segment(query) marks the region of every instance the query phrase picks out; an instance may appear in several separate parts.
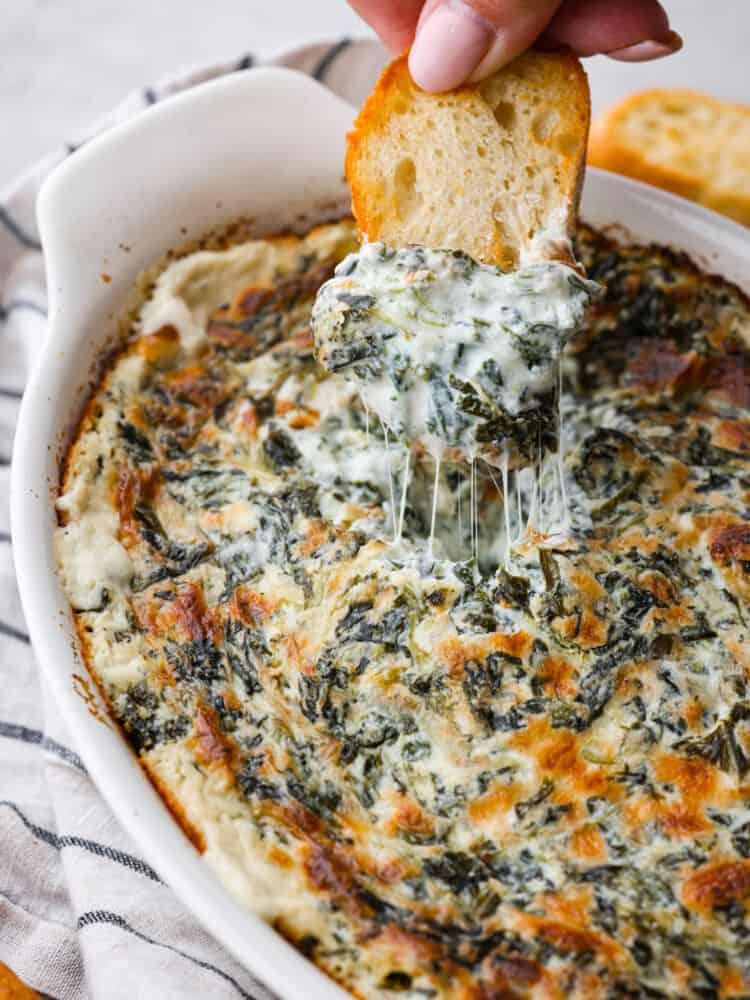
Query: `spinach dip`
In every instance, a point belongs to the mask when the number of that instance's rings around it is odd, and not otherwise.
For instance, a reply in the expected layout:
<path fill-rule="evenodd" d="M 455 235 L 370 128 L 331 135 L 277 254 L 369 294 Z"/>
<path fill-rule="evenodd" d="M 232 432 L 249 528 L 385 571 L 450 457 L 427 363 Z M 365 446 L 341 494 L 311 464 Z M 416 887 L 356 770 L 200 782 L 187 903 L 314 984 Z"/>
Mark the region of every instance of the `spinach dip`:
<path fill-rule="evenodd" d="M 604 287 L 563 354 L 564 478 L 570 512 L 569 530 L 554 541 L 528 533 L 505 554 L 495 541 L 529 520 L 529 493 L 511 469 L 507 486 L 490 466 L 441 463 L 438 507 L 433 512 L 435 465 L 427 450 L 413 453 L 367 414 L 358 384 L 331 375 L 316 363 L 309 326 L 315 293 L 356 246 L 353 225 L 345 221 L 295 236 L 212 246 L 178 258 L 141 286 L 146 295 L 126 342 L 93 395 L 66 460 L 58 507 L 57 558 L 88 666 L 131 747 L 204 859 L 235 895 L 359 998 L 498 998 L 741 998 L 750 993 L 750 308 L 737 288 L 702 273 L 685 257 L 654 247 L 623 246 L 582 227 L 576 248 L 589 277 Z M 486 399 L 516 421 L 525 411 L 511 381 L 492 383 Z M 539 341 L 551 356 L 559 351 L 568 321 L 542 308 Z M 461 408 L 469 390 L 451 386 L 445 426 L 469 413 L 477 436 L 484 417 Z M 571 319 L 590 297 L 578 278 L 568 289 Z M 482 346 L 460 377 L 481 388 Z M 426 267 L 473 270 L 465 259 L 445 256 Z M 435 365 L 448 371 L 436 326 Z"/>

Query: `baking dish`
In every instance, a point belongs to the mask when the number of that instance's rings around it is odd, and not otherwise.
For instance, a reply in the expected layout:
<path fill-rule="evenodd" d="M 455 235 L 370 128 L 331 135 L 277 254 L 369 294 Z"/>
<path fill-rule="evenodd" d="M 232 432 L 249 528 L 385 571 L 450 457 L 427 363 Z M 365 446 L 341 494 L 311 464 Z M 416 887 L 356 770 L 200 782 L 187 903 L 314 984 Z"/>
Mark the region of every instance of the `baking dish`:
<path fill-rule="evenodd" d="M 344 136 L 354 110 L 308 78 L 287 71 L 270 69 L 227 77 L 170 100 L 91 143 L 60 167 L 42 189 L 38 209 L 50 290 L 50 327 L 43 357 L 27 388 L 18 427 L 12 482 L 11 513 L 21 595 L 35 650 L 58 704 L 95 782 L 143 853 L 204 925 L 257 976 L 283 996 L 333 997 L 345 995 L 264 923 L 238 906 L 204 864 L 163 805 L 117 731 L 79 695 L 85 668 L 78 656 L 68 604 L 56 580 L 51 542 L 60 460 L 95 376 L 98 361 L 117 340 L 117 319 L 136 274 L 167 250 L 241 217 L 249 217 L 258 233 L 303 227 L 346 211 L 348 194 L 341 175 Z M 594 225 L 621 224 L 635 239 L 669 244 L 690 252 L 701 265 L 747 287 L 749 236 L 744 229 L 676 198 L 609 174 L 590 172 L 584 194 L 583 216 Z"/>

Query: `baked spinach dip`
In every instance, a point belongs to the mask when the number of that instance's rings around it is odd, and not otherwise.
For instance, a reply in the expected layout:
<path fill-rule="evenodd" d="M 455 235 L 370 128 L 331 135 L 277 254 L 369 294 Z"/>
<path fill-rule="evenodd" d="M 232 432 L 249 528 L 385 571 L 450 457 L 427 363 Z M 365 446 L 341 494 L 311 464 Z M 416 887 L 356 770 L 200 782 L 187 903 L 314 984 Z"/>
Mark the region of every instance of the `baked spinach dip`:
<path fill-rule="evenodd" d="M 126 740 L 195 845 L 229 891 L 356 996 L 368 1000 L 738 1000 L 750 996 L 750 310 L 742 292 L 667 249 L 623 245 L 581 226 L 575 248 L 588 276 L 603 288 L 562 351 L 563 473 L 570 514 L 569 531 L 555 542 L 530 535 L 504 560 L 487 556 L 504 523 L 502 476 L 477 460 L 475 478 L 459 463 L 442 462 L 434 519 L 434 463 L 371 418 L 347 366 L 334 376 L 316 362 L 310 330 L 315 294 L 357 246 L 353 223 L 345 221 L 295 236 L 208 243 L 146 275 L 126 343 L 106 369 L 66 457 L 55 542 L 59 575 L 74 612 L 82 654 Z M 448 327 L 429 327 L 442 383 L 452 370 L 515 421 L 526 413 L 512 379 L 481 388 L 485 327 L 457 325 L 472 362 L 441 354 Z M 391 391 L 390 350 L 412 329 L 389 304 L 414 296 L 405 277 L 421 268 L 417 255 L 403 270 L 403 297 L 388 295 L 387 328 L 399 331 L 374 352 L 375 375 Z M 442 431 L 464 448 L 488 422 L 458 405 L 469 392 L 449 386 Z M 519 332 L 534 317 L 546 327 L 530 343 L 559 353 L 566 317 L 530 305 L 508 327 Z M 557 271 L 543 279 L 570 302 L 571 328 L 590 295 Z M 426 279 L 415 283 L 441 323 L 458 308 Z M 405 341 L 405 371 L 414 380 L 424 357 Z M 508 369 L 526 378 L 522 347 L 508 347 Z M 466 293 L 461 314 L 497 322 L 493 307 L 477 311 Z M 384 297 L 360 304 L 369 331 Z M 466 259 L 439 256 L 452 275 L 473 267 Z M 472 547 L 465 532 L 470 507 L 481 534 Z M 367 339 L 350 366 L 371 364 Z M 400 544 L 392 544 L 403 507 Z M 435 520 L 435 546 L 424 546 Z"/>

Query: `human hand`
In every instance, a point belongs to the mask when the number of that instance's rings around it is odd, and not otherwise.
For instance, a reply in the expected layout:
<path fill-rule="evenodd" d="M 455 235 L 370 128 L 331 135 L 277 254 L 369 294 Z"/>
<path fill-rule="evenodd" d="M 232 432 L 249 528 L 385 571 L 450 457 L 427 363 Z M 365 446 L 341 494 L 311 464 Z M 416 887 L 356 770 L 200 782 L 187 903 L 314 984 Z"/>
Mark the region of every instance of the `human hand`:
<path fill-rule="evenodd" d="M 412 45 L 408 63 L 415 82 L 425 90 L 436 92 L 450 89 L 468 80 L 477 80 L 488 76 L 534 44 L 543 48 L 566 46 L 582 57 L 601 53 L 623 61 L 644 61 L 663 57 L 679 50 L 682 44 L 680 36 L 670 29 L 668 16 L 658 0 L 349 0 L 350 5 L 371 25 L 390 49 L 397 53 Z"/>

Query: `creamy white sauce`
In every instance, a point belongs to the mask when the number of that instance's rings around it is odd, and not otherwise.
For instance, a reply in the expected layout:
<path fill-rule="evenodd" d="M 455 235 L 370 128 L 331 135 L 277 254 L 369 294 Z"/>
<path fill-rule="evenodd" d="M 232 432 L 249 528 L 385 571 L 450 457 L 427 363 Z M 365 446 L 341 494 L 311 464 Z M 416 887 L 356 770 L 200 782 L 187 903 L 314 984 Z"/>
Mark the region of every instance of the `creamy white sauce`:
<path fill-rule="evenodd" d="M 64 588 L 75 610 L 94 610 L 102 605 L 106 591 L 123 587 L 128 583 L 133 573 L 132 561 L 116 537 L 120 519 L 114 511 L 88 511 L 64 527 L 57 529 L 54 539 L 55 552 Z"/>

